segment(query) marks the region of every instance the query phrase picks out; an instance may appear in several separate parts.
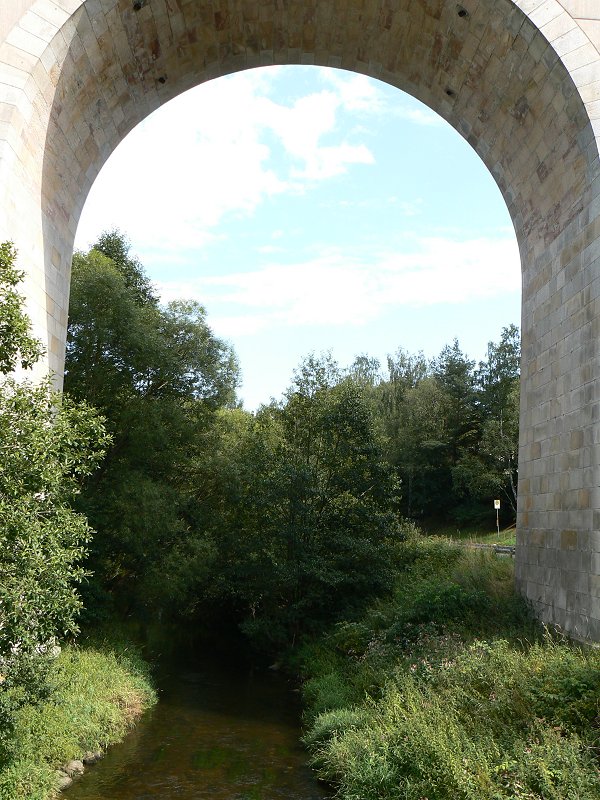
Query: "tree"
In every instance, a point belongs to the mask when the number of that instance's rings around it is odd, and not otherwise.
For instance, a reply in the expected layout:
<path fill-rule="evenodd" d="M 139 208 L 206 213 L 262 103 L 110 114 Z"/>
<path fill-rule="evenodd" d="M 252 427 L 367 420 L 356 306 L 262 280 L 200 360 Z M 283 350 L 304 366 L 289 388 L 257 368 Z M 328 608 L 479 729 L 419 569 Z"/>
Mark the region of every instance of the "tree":
<path fill-rule="evenodd" d="M 7 375 L 17 364 L 32 365 L 41 351 L 39 344 L 31 338 L 28 321 L 21 308 L 21 299 L 15 288 L 19 277 L 13 266 L 15 251 L 8 243 L 0 246 L 2 257 L 2 293 L 9 302 L 0 305 L 0 372 L 4 377 L 0 390 L 0 603 L 0 759 L 7 757 L 14 710 L 25 702 L 36 700 L 48 691 L 47 670 L 59 639 L 77 630 L 76 621 L 81 602 L 75 588 L 83 576 L 81 561 L 91 532 L 85 518 L 72 510 L 72 503 L 82 480 L 97 467 L 108 441 L 101 419 L 88 405 L 64 400 L 53 393 L 49 379 L 34 386 L 24 381 L 18 383 Z"/>
<path fill-rule="evenodd" d="M 479 450 L 480 459 L 484 468 L 482 472 L 487 479 L 496 497 L 504 497 L 512 511 L 514 519 L 516 515 L 517 493 L 520 399 L 520 366 L 521 354 L 519 330 L 514 324 L 502 329 L 499 343 L 488 342 L 486 361 L 480 363 L 477 377 L 480 388 L 484 422 Z"/>
<path fill-rule="evenodd" d="M 231 348 L 214 335 L 207 324 L 205 308 L 193 301 L 179 301 L 160 307 L 138 260 L 130 257 L 128 244 L 122 235 L 115 232 L 104 234 L 88 254 L 78 253 L 74 257 L 64 391 L 76 398 L 85 399 L 103 411 L 114 441 L 100 471 L 87 484 L 79 503 L 100 535 L 92 542 L 88 566 L 95 574 L 87 589 L 88 612 L 105 613 L 115 601 L 123 606 L 147 607 L 148 575 L 173 552 L 180 552 L 196 516 L 190 504 L 188 473 L 209 433 L 216 409 L 234 404 L 239 369 Z"/>
<path fill-rule="evenodd" d="M 371 357 L 366 354 L 357 355 L 350 367 L 347 371 L 347 375 L 355 380 L 364 388 L 372 389 L 378 385 L 382 379 L 381 370 L 381 364 L 377 358 Z"/>
<path fill-rule="evenodd" d="M 125 273 L 119 264 L 94 247 L 88 254 L 76 253 L 73 260 L 65 384 L 71 394 L 84 397 L 99 407 L 109 410 L 114 407 L 116 398 L 128 396 L 201 400 L 214 407 L 234 402 L 239 368 L 231 348 L 215 336 L 207 325 L 205 309 L 195 301 L 176 301 L 161 309 L 151 293 L 139 289 L 148 283 L 142 271 L 136 278 L 135 270 L 142 270 L 135 260 L 127 260 Z"/>
<path fill-rule="evenodd" d="M 464 455 L 454 467 L 454 485 L 466 495 L 483 504 L 488 514 L 492 498 L 503 498 L 512 512 L 513 520 L 516 514 L 519 423 L 520 361 L 520 337 L 518 327 L 511 325 L 503 329 L 498 344 L 489 341 L 485 360 L 481 362 L 475 375 L 478 403 L 482 422 L 477 447 Z"/>
<path fill-rule="evenodd" d="M 124 281 L 126 287 L 132 297 L 141 305 L 158 305 L 158 298 L 149 279 L 145 274 L 140 260 L 130 255 L 130 243 L 126 236 L 117 229 L 101 233 L 93 248 L 108 258 L 117 268 Z"/>
<path fill-rule="evenodd" d="M 433 361 L 432 372 L 435 379 L 447 398 L 446 418 L 447 438 L 447 455 L 450 468 L 455 465 L 463 453 L 471 451 L 476 445 L 480 428 L 480 417 L 478 409 L 475 373 L 475 363 L 462 353 L 457 339 L 454 339 L 453 344 L 445 346 L 438 357 Z"/>
<path fill-rule="evenodd" d="M 402 508 L 409 518 L 435 517 L 448 512 L 452 504 L 451 489 L 451 477 L 448 470 L 448 397 L 434 377 L 429 376 L 407 389 L 396 413 L 396 421 L 393 445 L 394 460 L 404 488 Z"/>
<path fill-rule="evenodd" d="M 0 243 L 0 374 L 6 375 L 12 372 L 19 366 L 28 370 L 41 356 L 43 349 L 40 342 L 32 338 L 30 334 L 30 322 L 23 309 L 23 297 L 19 293 L 16 288 L 23 279 L 23 273 L 15 268 L 16 251 L 10 242 Z"/>
<path fill-rule="evenodd" d="M 475 370 L 475 363 L 464 354 L 456 340 L 429 363 L 422 354 L 412 355 L 401 349 L 388 358 L 388 376 L 376 386 L 377 409 L 387 436 L 387 453 L 404 485 L 402 509 L 409 517 L 452 519 L 463 522 L 476 521 L 489 512 L 491 498 L 503 496 L 513 508 L 516 501 L 516 474 L 518 439 L 519 331 L 514 325 L 503 329 L 500 342 L 488 344 L 487 357 Z"/>
<path fill-rule="evenodd" d="M 354 378 L 345 376 L 330 357 L 309 356 L 299 367 L 283 403 L 266 405 L 237 431 L 241 434 L 235 453 L 235 485 L 230 485 L 220 524 L 214 535 L 222 577 L 221 588 L 237 608 L 245 632 L 265 650 L 296 642 L 299 636 L 356 608 L 391 585 L 393 551 L 400 534 L 396 514 L 398 486 L 392 470 L 385 461 L 372 409 Z"/>
<path fill-rule="evenodd" d="M 499 419 L 505 410 L 511 403 L 510 397 L 514 392 L 515 386 L 519 383 L 521 351 L 520 344 L 520 332 L 517 326 L 513 324 L 502 329 L 500 340 L 497 344 L 489 341 L 487 348 L 486 359 L 479 363 L 479 368 L 476 374 L 476 379 L 480 394 L 480 401 L 485 411 L 486 416 L 490 414 Z"/>

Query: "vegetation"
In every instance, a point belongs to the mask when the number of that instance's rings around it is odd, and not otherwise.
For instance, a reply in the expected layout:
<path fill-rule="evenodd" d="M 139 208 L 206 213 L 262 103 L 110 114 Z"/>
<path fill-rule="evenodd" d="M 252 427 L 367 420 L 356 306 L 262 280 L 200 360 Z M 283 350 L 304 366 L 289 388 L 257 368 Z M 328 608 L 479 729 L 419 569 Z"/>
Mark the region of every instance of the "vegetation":
<path fill-rule="evenodd" d="M 232 350 L 214 336 L 206 324 L 204 308 L 193 302 L 175 302 L 162 309 L 139 263 L 128 255 L 127 242 L 118 233 L 106 233 L 89 253 L 74 256 L 66 362 L 65 393 L 79 401 L 87 400 L 103 413 L 113 441 L 101 468 L 87 482 L 77 504 L 99 535 L 92 541 L 86 566 L 94 575 L 84 589 L 88 621 L 101 619 L 112 613 L 144 608 L 144 600 L 148 593 L 147 576 L 154 573 L 169 555 L 186 547 L 192 511 L 187 476 L 196 460 L 202 458 L 203 445 L 211 430 L 216 409 L 233 404 L 238 371 Z"/>
<path fill-rule="evenodd" d="M 375 413 L 355 379 L 343 375 L 332 359 L 311 357 L 300 367 L 285 400 L 253 415 L 235 407 L 236 362 L 229 348 L 212 335 L 200 306 L 184 301 L 160 307 L 139 264 L 129 257 L 127 243 L 119 233 L 106 234 L 88 254 L 75 255 L 65 389 L 70 396 L 91 400 L 105 415 L 114 442 L 100 470 L 89 479 L 77 503 L 99 534 L 92 543 L 86 566 L 95 575 L 85 591 L 88 620 L 127 610 L 143 617 L 161 615 L 207 627 L 239 623 L 260 650 L 277 651 L 307 630 L 316 629 L 391 586 L 393 544 L 402 535 L 396 516 L 398 496 L 396 475 L 386 460 Z"/>
<path fill-rule="evenodd" d="M 112 231 L 74 259 L 64 398 L 55 397 L 48 381 L 35 386 L 7 377 L 15 368 L 28 369 L 40 355 L 21 307 L 12 247 L 0 246 L 0 495 L 0 800 L 46 798 L 60 762 L 118 739 L 136 713 L 153 698 L 146 678 L 128 654 L 63 646 L 76 632 L 82 586 L 87 628 L 107 620 L 161 620 L 204 635 L 240 629 L 261 656 L 282 655 L 303 670 L 307 708 L 305 740 L 319 774 L 336 787 L 341 800 L 502 800 L 598 799 L 600 657 L 540 634 L 514 590 L 510 563 L 448 541 L 420 535 L 413 521 L 470 530 L 492 515 L 492 498 L 504 498 L 504 523 L 513 521 L 516 497 L 519 344 L 518 329 L 508 326 L 477 367 L 454 342 L 432 360 L 400 350 L 388 358 L 387 371 L 365 354 L 344 370 L 328 356 L 310 355 L 300 364 L 283 399 L 250 414 L 236 405 L 237 363 L 231 348 L 211 332 L 203 306 L 185 299 L 163 307 L 123 235 Z"/>
<path fill-rule="evenodd" d="M 121 740 L 140 713 L 154 701 L 154 693 L 148 675 L 147 667 L 134 650 L 103 643 L 95 646 L 66 647 L 53 662 L 48 678 L 52 689 L 51 695 L 42 702 L 21 707 L 16 716 L 12 741 L 13 759 L 0 765 L 0 800 L 44 800 L 53 795 L 57 785 L 57 768 L 88 753 L 96 753 Z"/>
<path fill-rule="evenodd" d="M 333 361 L 311 357 L 301 365 L 283 403 L 262 408 L 254 417 L 236 415 L 223 415 L 230 427 L 217 459 L 202 466 L 209 469 L 213 477 L 196 477 L 197 486 L 202 492 L 206 530 L 209 525 L 216 576 L 207 575 L 203 596 L 214 600 L 221 611 L 227 607 L 261 651 L 277 652 L 310 630 L 315 630 L 392 586 L 394 546 L 403 533 L 396 518 L 397 484 L 392 468 L 385 461 L 373 413 L 353 380 L 341 378 Z M 198 602 L 198 584 L 190 590 L 186 607 Z M 211 612 L 205 605 L 203 615 Z"/>
<path fill-rule="evenodd" d="M 450 519 L 490 517 L 491 498 L 502 492 L 510 498 L 515 478 L 516 426 L 514 387 L 518 384 L 518 333 L 514 327 L 504 330 L 500 345 L 490 345 L 488 359 L 477 368 L 461 352 L 456 342 L 431 363 L 400 351 L 390 358 L 386 377 L 375 360 L 360 356 L 348 371 L 341 369 L 329 356 L 310 356 L 300 365 L 283 400 L 251 414 L 235 406 L 237 366 L 230 348 L 211 334 L 202 307 L 184 300 L 161 308 L 139 262 L 130 256 L 126 238 L 116 232 L 104 234 L 90 252 L 74 256 L 65 392 L 94 403 L 105 416 L 114 442 L 101 468 L 87 483 L 78 504 L 99 534 L 92 543 L 86 566 L 94 576 L 84 589 L 88 621 L 127 611 L 143 616 L 166 615 L 207 628 L 226 620 L 242 627 L 260 649 L 275 650 L 357 608 L 393 584 L 395 543 L 403 538 L 398 512 L 419 518 L 443 509 Z M 495 420 L 506 434 L 504 456 L 490 430 Z"/>
<path fill-rule="evenodd" d="M 56 768 L 64 761 L 117 740 L 131 721 L 135 705 L 139 709 L 149 701 L 152 693 L 146 680 L 127 658 L 109 653 L 85 652 L 69 648 L 61 652 L 61 640 L 76 633 L 81 601 L 75 587 L 85 578 L 81 564 L 91 532 L 85 517 L 71 508 L 82 481 L 93 473 L 110 441 L 100 416 L 88 404 L 55 395 L 50 380 L 32 383 L 7 377 L 17 366 L 27 370 L 43 352 L 39 343 L 30 337 L 28 321 L 22 310 L 22 299 L 16 288 L 23 276 L 14 267 L 15 251 L 8 243 L 0 247 L 0 384 L 0 701 L 0 799 L 5 800 L 44 800 L 56 785 Z"/>
<path fill-rule="evenodd" d="M 600 652 L 582 650 L 536 631 L 521 600 L 514 596 L 511 563 L 480 552 L 467 551 L 448 541 L 415 538 L 405 546 L 405 565 L 393 597 L 376 602 L 361 618 L 334 627 L 328 635 L 304 647 L 302 662 L 306 680 L 304 694 L 307 707 L 305 740 L 319 775 L 336 786 L 340 800 L 449 800 L 495 800 L 513 798 L 532 800 L 599 800 L 600 786 L 597 755 L 600 744 Z"/>
<path fill-rule="evenodd" d="M 2 577 L 0 588 L 0 763 L 11 757 L 16 714 L 26 703 L 37 703 L 50 693 L 49 674 L 59 639 L 77 630 L 76 617 L 81 604 L 74 587 L 83 577 L 81 561 L 90 532 L 85 517 L 73 511 L 71 505 L 80 483 L 97 466 L 108 440 L 100 418 L 88 405 L 59 399 L 52 391 L 50 380 L 36 385 L 6 377 L 17 366 L 30 367 L 42 351 L 39 344 L 31 338 L 27 319 L 21 309 L 21 297 L 15 289 L 22 276 L 14 267 L 15 251 L 8 244 L 0 246 L 0 293 L 7 301 L 0 306 L 0 372 L 4 377 L 0 389 L 0 567 Z"/>
<path fill-rule="evenodd" d="M 506 523 L 513 521 L 516 514 L 516 484 L 518 443 L 520 342 L 518 329 L 512 325 L 503 329 L 499 343 L 489 343 L 486 359 L 477 366 L 463 354 L 457 341 L 443 349 L 438 357 L 428 362 L 422 354 L 412 355 L 401 349 L 388 358 L 387 374 L 381 375 L 377 362 L 372 362 L 365 373 L 365 357 L 359 358 L 351 371 L 366 383 L 387 438 L 387 458 L 395 467 L 403 485 L 402 513 L 427 525 L 433 521 L 462 525 L 477 523 L 488 518 L 493 499 L 503 499 L 502 521 Z"/>
<path fill-rule="evenodd" d="M 16 252 L 13 246 L 8 242 L 0 243 L 0 374 L 7 375 L 19 366 L 23 369 L 28 369 L 36 363 L 43 351 L 41 343 L 30 336 L 30 323 L 22 308 L 23 298 L 17 290 L 17 285 L 23 280 L 23 274 L 15 268 Z"/>

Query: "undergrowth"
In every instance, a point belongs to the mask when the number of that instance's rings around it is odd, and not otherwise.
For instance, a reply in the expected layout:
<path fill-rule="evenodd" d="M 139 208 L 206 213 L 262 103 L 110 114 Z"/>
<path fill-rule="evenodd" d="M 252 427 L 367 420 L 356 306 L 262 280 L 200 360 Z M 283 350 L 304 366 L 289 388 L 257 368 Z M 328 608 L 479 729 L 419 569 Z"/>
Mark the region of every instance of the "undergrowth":
<path fill-rule="evenodd" d="M 468 550 L 447 540 L 415 538 L 404 546 L 402 567 L 395 596 L 375 603 L 361 619 L 340 624 L 326 636 L 303 647 L 306 742 L 319 776 L 333 785 L 342 800 L 600 800 L 600 651 L 581 649 L 536 626 L 521 599 L 515 594 L 512 562 L 481 551 Z"/>
<path fill-rule="evenodd" d="M 81 647 L 69 646 L 64 648 L 54 664 L 52 678 L 53 692 L 46 701 L 35 706 L 25 706 L 18 711 L 14 733 L 11 737 L 10 753 L 0 767 L 0 800 L 45 800 L 53 796 L 57 781 L 56 769 L 70 760 L 80 758 L 86 753 L 101 750 L 122 739 L 138 715 L 155 700 L 147 666 L 132 648 L 104 644 L 97 646 Z"/>

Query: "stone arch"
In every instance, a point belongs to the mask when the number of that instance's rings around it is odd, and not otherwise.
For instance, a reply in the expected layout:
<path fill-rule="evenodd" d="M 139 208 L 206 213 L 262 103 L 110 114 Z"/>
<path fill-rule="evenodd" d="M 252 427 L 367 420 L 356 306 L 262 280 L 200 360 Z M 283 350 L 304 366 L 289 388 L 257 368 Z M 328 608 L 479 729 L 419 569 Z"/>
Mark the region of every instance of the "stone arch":
<path fill-rule="evenodd" d="M 600 220 L 598 136 L 600 132 L 600 15 L 587 0 L 276 0 L 17 0 L 11 12 L 0 13 L 0 184 L 4 189 L 0 205 L 0 239 L 13 238 L 28 276 L 27 297 L 36 332 L 48 343 L 49 365 L 61 377 L 69 292 L 69 266 L 76 227 L 87 193 L 105 159 L 135 125 L 164 102 L 196 84 L 238 70 L 275 63 L 329 65 L 372 75 L 412 94 L 438 112 L 470 142 L 498 183 L 513 219 L 523 262 L 523 349 L 517 575 L 518 585 L 545 620 L 559 625 L 576 637 L 600 640 L 600 408 L 598 345 L 600 322 Z"/>

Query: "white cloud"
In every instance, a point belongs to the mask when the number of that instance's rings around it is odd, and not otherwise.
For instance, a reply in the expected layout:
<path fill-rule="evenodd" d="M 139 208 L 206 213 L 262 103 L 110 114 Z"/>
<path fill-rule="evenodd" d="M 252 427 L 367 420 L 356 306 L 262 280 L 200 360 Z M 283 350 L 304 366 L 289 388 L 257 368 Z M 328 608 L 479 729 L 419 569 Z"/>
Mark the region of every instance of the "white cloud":
<path fill-rule="evenodd" d="M 426 107 L 420 108 L 411 108 L 401 105 L 391 107 L 391 111 L 398 117 L 414 124 L 424 126 L 439 126 L 448 124 L 438 114 Z"/>
<path fill-rule="evenodd" d="M 220 335 L 230 336 L 278 327 L 289 328 L 318 325 L 366 324 L 393 307 L 422 308 L 451 303 L 456 304 L 518 292 L 520 288 L 520 262 L 515 238 L 482 238 L 465 240 L 433 236 L 407 242 L 405 252 L 382 252 L 364 258 L 335 248 L 317 257 L 294 264 L 273 264 L 258 270 L 221 276 L 205 276 L 186 283 L 161 283 L 158 288 L 165 300 L 180 296 L 197 297 L 211 309 L 211 323 Z"/>
<path fill-rule="evenodd" d="M 423 198 L 416 198 L 410 201 L 402 200 L 395 196 L 392 196 L 387 199 L 387 203 L 398 208 L 404 217 L 415 217 L 422 213 L 423 207 Z"/>
<path fill-rule="evenodd" d="M 381 112 L 385 107 L 382 94 L 376 82 L 363 75 L 326 68 L 321 68 L 321 80 L 334 88 L 345 109 L 349 111 L 356 111 Z"/>
<path fill-rule="evenodd" d="M 324 73 L 328 88 L 293 99 L 275 99 L 278 68 L 235 75 L 202 85 L 172 100 L 131 132 L 112 155 L 91 191 L 77 236 L 78 247 L 87 247 L 101 230 L 115 226 L 127 231 L 133 241 L 143 242 L 145 251 L 174 252 L 182 249 L 201 248 L 213 240 L 219 225 L 230 214 L 251 214 L 264 199 L 285 193 L 305 191 L 310 185 L 346 172 L 354 164 L 373 164 L 373 155 L 365 144 L 349 142 L 337 128 L 340 111 L 347 109 L 368 109 L 377 105 L 377 89 L 362 76 Z M 287 159 L 278 157 L 283 150 Z"/>
<path fill-rule="evenodd" d="M 382 113 L 391 114 L 404 120 L 420 126 L 438 126 L 447 124 L 439 115 L 423 104 L 416 107 L 407 105 L 399 92 L 395 97 L 395 102 L 391 103 L 386 99 L 377 82 L 363 75 L 355 74 L 327 68 L 322 68 L 321 73 L 321 80 L 335 89 L 345 110 L 350 111 L 363 111 L 371 113 Z"/>
<path fill-rule="evenodd" d="M 260 254 L 267 255 L 271 255 L 275 253 L 281 252 L 285 251 L 283 247 L 271 244 L 266 244 L 268 245 L 263 245 L 257 248 L 257 250 Z"/>

